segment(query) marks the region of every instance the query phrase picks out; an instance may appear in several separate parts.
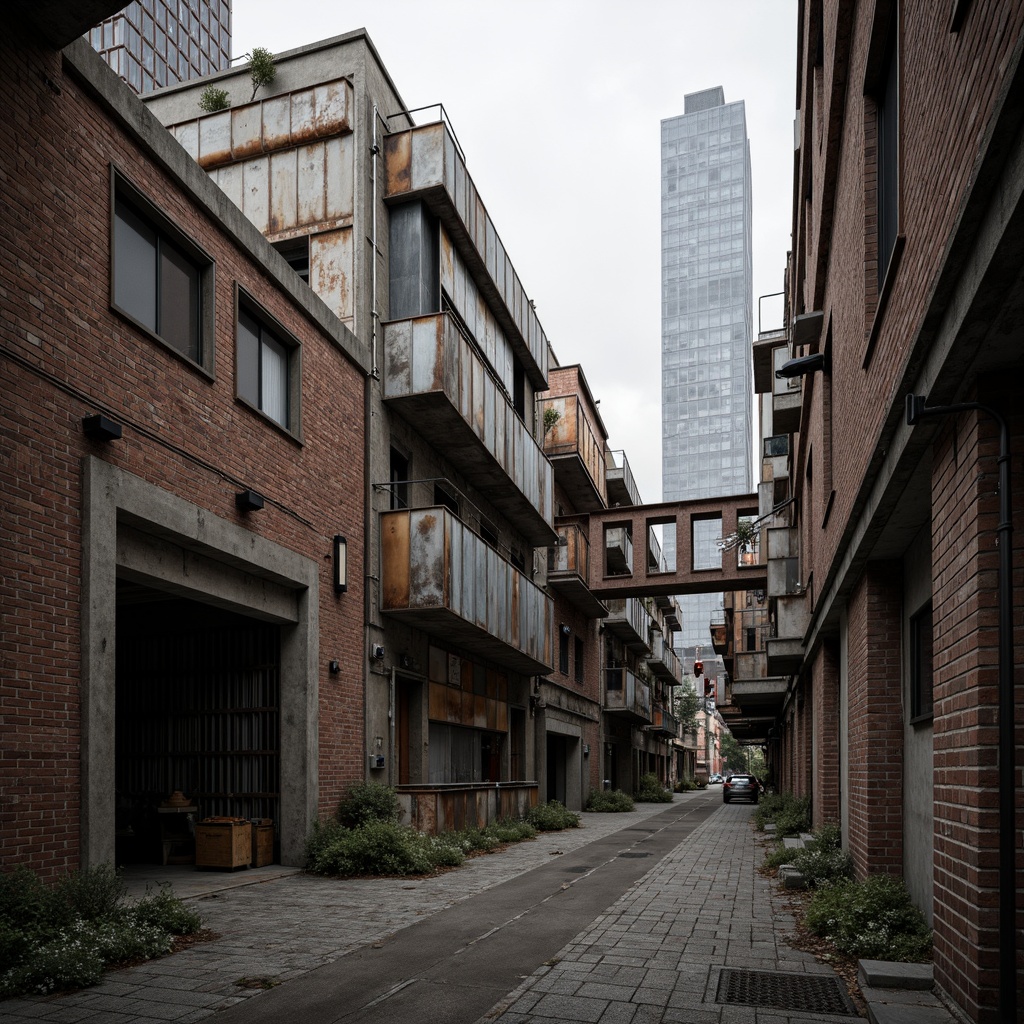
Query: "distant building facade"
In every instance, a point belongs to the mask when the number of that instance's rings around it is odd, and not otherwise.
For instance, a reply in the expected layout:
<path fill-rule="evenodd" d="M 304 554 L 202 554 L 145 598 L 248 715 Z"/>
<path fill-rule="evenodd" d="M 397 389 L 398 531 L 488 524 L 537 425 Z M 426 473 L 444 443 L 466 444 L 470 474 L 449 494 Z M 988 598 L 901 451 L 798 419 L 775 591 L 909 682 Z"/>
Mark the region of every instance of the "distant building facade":
<path fill-rule="evenodd" d="M 665 502 L 749 492 L 752 480 L 750 347 L 752 338 L 751 205 L 750 160 L 743 101 L 726 103 L 721 86 L 685 96 L 684 114 L 661 121 L 662 400 L 662 489 Z M 721 595 L 703 594 L 681 598 L 683 620 L 678 642 L 689 655 L 698 644 L 710 655 L 710 620 L 721 603 Z M 720 529 L 710 520 L 693 539 L 701 559 L 717 565 Z M 675 561 L 675 537 L 666 536 L 663 547 L 670 564 Z"/>
<path fill-rule="evenodd" d="M 133 0 L 125 8 L 91 29 L 88 35 L 89 41 L 114 71 L 138 94 L 228 69 L 231 58 L 231 38 L 232 0 Z"/>

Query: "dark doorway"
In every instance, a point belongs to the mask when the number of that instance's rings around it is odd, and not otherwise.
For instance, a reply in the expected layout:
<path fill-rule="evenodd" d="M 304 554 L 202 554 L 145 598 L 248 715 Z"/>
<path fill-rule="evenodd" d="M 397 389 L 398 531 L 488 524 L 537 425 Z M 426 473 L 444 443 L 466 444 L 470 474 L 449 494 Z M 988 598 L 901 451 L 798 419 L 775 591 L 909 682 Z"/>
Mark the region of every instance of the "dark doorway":
<path fill-rule="evenodd" d="M 120 581 L 118 585 L 115 744 L 116 821 L 119 862 L 158 861 L 166 855 L 167 814 L 157 810 L 176 794 L 181 794 L 195 810 L 188 818 L 227 817 L 270 819 L 276 824 L 280 817 L 280 627 Z M 187 844 L 181 843 L 174 852 L 187 857 Z"/>
<path fill-rule="evenodd" d="M 547 759 L 546 763 L 547 801 L 556 800 L 566 805 L 566 784 L 569 743 L 566 737 L 548 732 L 547 737 Z"/>

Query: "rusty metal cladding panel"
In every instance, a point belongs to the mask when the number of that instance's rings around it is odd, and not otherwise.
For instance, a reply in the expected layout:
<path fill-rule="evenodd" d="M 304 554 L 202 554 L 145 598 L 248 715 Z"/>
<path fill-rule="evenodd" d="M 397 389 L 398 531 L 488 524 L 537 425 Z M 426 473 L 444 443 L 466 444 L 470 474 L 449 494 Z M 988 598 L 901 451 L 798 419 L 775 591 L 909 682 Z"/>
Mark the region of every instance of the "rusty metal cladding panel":
<path fill-rule="evenodd" d="M 475 562 L 478 585 L 476 590 L 472 621 L 479 627 L 486 630 L 494 635 L 501 635 L 493 632 L 488 616 L 489 591 L 493 583 L 488 574 L 488 546 L 474 536 L 473 553 Z"/>
<path fill-rule="evenodd" d="M 449 295 L 452 294 L 455 269 L 455 256 L 453 243 L 443 226 L 440 230 L 440 248 L 441 252 L 440 267 L 440 281 L 441 285 Z"/>
<path fill-rule="evenodd" d="M 498 715 L 497 722 L 497 730 L 501 732 L 508 732 L 508 705 L 500 701 L 497 705 L 497 711 Z"/>
<path fill-rule="evenodd" d="M 474 182 L 470 179 L 467 186 L 469 194 L 468 201 L 472 203 L 474 227 L 473 236 L 475 247 L 483 259 L 486 253 L 487 221 L 486 212 Z"/>
<path fill-rule="evenodd" d="M 439 317 L 424 317 L 412 320 L 412 360 L 411 393 L 416 394 L 434 391 L 440 385 L 441 357 L 439 330 Z"/>
<path fill-rule="evenodd" d="M 459 608 L 459 614 L 467 621 L 472 621 L 472 610 L 475 606 L 477 598 L 477 589 L 481 584 L 477 577 L 475 560 L 471 552 L 464 549 L 462 553 L 461 569 L 462 573 L 462 583 L 461 604 Z"/>
<path fill-rule="evenodd" d="M 450 553 L 450 564 L 448 570 L 448 577 L 450 584 L 448 607 L 454 614 L 465 617 L 463 611 L 465 599 L 464 587 L 465 577 L 464 569 L 465 553 L 464 546 L 461 540 L 462 526 L 456 521 L 452 521 L 452 527 Z"/>
<path fill-rule="evenodd" d="M 330 82 L 320 83 L 313 87 L 310 127 L 315 137 L 322 138 L 351 131 L 350 104 L 353 86 L 343 78 Z M 296 128 L 293 116 L 293 142 Z"/>
<path fill-rule="evenodd" d="M 463 359 L 463 347 L 464 340 L 450 317 L 442 317 L 442 327 L 444 334 L 444 390 L 452 404 L 457 404 L 460 393 Z"/>
<path fill-rule="evenodd" d="M 486 728 L 486 720 L 487 698 L 481 695 L 475 695 L 473 699 L 473 719 L 472 724 L 479 728 Z"/>
<path fill-rule="evenodd" d="M 212 178 L 238 208 L 242 210 L 243 202 L 243 169 L 241 164 L 233 164 L 214 170 L 211 175 Z"/>
<path fill-rule="evenodd" d="M 231 158 L 231 120 L 230 111 L 224 111 L 201 118 L 199 124 L 199 166 L 208 167 L 215 166 L 229 162 Z"/>
<path fill-rule="evenodd" d="M 496 264 L 497 238 L 494 226 L 484 210 L 486 237 L 486 245 L 485 249 L 482 253 L 485 259 L 487 271 L 493 280 L 496 275 Z"/>
<path fill-rule="evenodd" d="M 291 144 L 291 102 L 288 94 L 265 99 L 262 104 L 262 131 L 265 150 L 279 149 Z"/>
<path fill-rule="evenodd" d="M 384 326 L 384 398 L 388 399 L 410 394 L 412 389 L 412 321 L 404 320 L 389 323 Z"/>
<path fill-rule="evenodd" d="M 412 132 L 403 132 L 384 136 L 383 143 L 386 195 L 391 196 L 403 195 L 411 190 Z"/>
<path fill-rule="evenodd" d="M 295 227 L 297 216 L 298 150 L 292 149 L 270 154 L 270 231 L 278 232 Z"/>
<path fill-rule="evenodd" d="M 495 421 L 498 415 L 502 413 L 507 404 L 504 395 L 499 395 L 497 387 L 491 375 L 485 375 L 484 382 L 484 434 L 483 438 L 484 444 L 488 451 L 492 453 L 496 452 L 495 441 Z"/>
<path fill-rule="evenodd" d="M 260 231 L 265 233 L 269 231 L 270 198 L 269 193 L 269 163 L 266 157 L 246 162 L 243 166 L 243 209 L 246 215 Z"/>
<path fill-rule="evenodd" d="M 455 267 L 455 274 L 453 283 L 454 289 L 452 296 L 456 309 L 465 317 L 467 298 L 467 273 L 465 265 L 461 260 L 457 259 Z M 470 328 L 472 331 L 472 324 Z"/>
<path fill-rule="evenodd" d="M 297 154 L 298 162 L 296 225 L 311 225 L 323 222 L 327 216 L 326 196 L 327 184 L 326 161 L 326 146 L 323 141 L 300 147 Z"/>
<path fill-rule="evenodd" d="M 411 188 L 416 191 L 443 183 L 444 138 L 446 134 L 443 124 L 437 123 L 412 132 Z"/>
<path fill-rule="evenodd" d="M 354 156 L 355 142 L 352 133 L 325 140 L 326 168 L 325 210 L 327 217 L 331 219 L 352 218 L 354 208 Z"/>
<path fill-rule="evenodd" d="M 315 96 L 313 87 L 290 92 L 290 141 L 292 145 L 300 145 L 310 142 L 315 136 Z"/>
<path fill-rule="evenodd" d="M 403 610 L 410 606 L 409 550 L 410 538 L 410 513 L 406 511 L 385 513 L 381 518 L 382 587 L 381 594 L 382 610 Z"/>
<path fill-rule="evenodd" d="M 508 300 L 508 294 L 506 286 L 506 282 L 511 269 L 501 238 L 495 234 L 495 267 L 494 280 L 499 292 L 502 296 L 507 308 L 511 309 L 511 304 Z"/>
<path fill-rule="evenodd" d="M 446 721 L 453 723 L 460 723 L 462 714 L 462 703 L 460 690 L 453 686 L 446 686 Z"/>
<path fill-rule="evenodd" d="M 466 185 L 467 179 L 466 167 L 461 157 L 456 157 L 454 167 L 455 208 L 460 219 L 471 235 L 468 197 Z"/>
<path fill-rule="evenodd" d="M 428 714 L 429 718 L 443 721 L 446 713 L 447 687 L 444 683 L 429 682 L 429 701 Z"/>
<path fill-rule="evenodd" d="M 488 602 L 489 612 L 494 629 L 498 635 L 507 637 L 510 632 L 510 624 L 508 612 L 509 605 L 508 594 L 511 574 L 515 574 L 513 567 L 502 559 L 494 549 L 488 547 L 489 575 L 491 585 Z"/>
<path fill-rule="evenodd" d="M 252 158 L 263 152 L 263 138 L 261 104 L 253 103 L 231 109 L 231 155 L 233 160 L 238 161 Z"/>
<path fill-rule="evenodd" d="M 455 182 L 456 166 L 459 161 L 454 140 L 450 133 L 446 130 L 442 132 L 443 138 L 444 152 L 443 157 L 444 161 L 442 181 L 448 194 L 453 207 L 456 207 Z"/>
<path fill-rule="evenodd" d="M 189 156 L 198 163 L 199 155 L 199 124 L 197 119 L 175 126 L 171 130 L 173 135 Z"/>
<path fill-rule="evenodd" d="M 443 511 L 435 507 L 410 512 L 410 544 L 409 565 L 410 607 L 445 607 L 446 588 L 445 539 L 446 531 Z"/>
<path fill-rule="evenodd" d="M 509 427 L 512 420 L 516 418 L 514 412 L 503 399 L 498 406 L 498 412 L 495 420 L 494 451 L 495 456 L 503 468 L 508 465 L 506 447 L 506 441 Z"/>
<path fill-rule="evenodd" d="M 482 439 L 484 435 L 484 413 L 483 398 L 485 371 L 482 361 L 474 359 L 471 366 L 472 376 L 471 392 L 472 412 L 471 424 L 477 436 Z"/>
<path fill-rule="evenodd" d="M 345 227 L 334 231 L 312 235 L 310 243 L 310 282 L 317 293 L 341 319 L 351 318 L 354 314 L 352 288 L 353 272 L 352 227 Z"/>

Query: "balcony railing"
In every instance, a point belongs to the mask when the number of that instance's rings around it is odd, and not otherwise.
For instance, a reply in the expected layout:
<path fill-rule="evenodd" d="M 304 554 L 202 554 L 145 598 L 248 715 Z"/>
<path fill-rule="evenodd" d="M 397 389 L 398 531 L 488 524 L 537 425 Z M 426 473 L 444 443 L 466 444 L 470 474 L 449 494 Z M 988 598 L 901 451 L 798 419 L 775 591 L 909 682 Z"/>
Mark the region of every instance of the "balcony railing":
<path fill-rule="evenodd" d="M 640 495 L 624 452 L 620 450 L 613 451 L 609 450 L 606 454 L 607 471 L 606 475 L 608 496 L 608 502 L 610 506 L 640 505 Z"/>
<path fill-rule="evenodd" d="M 478 354 L 448 314 L 433 314 L 385 323 L 384 399 L 431 439 L 431 443 L 472 479 L 480 492 L 501 509 L 508 520 L 538 547 L 554 543 L 555 535 L 552 523 L 553 480 L 551 466 L 542 450 Z"/>
<path fill-rule="evenodd" d="M 440 636 L 512 670 L 527 674 L 541 674 L 551 671 L 553 604 L 549 596 L 442 505 L 427 508 L 381 512 L 381 611 L 404 620 L 431 635 Z"/>
<path fill-rule="evenodd" d="M 608 614 L 605 605 L 593 595 L 589 587 L 590 573 L 590 555 L 588 534 L 584 526 L 573 522 L 555 525 L 558 536 L 557 546 L 548 549 L 548 583 L 551 588 L 568 599 L 574 606 L 590 618 L 603 618 Z"/>
<path fill-rule="evenodd" d="M 637 722 L 650 723 L 652 716 L 652 706 L 649 686 L 638 679 L 630 670 L 623 668 L 606 668 L 604 672 L 605 696 L 605 710 Z"/>
<path fill-rule="evenodd" d="M 673 738 L 677 738 L 679 734 L 679 721 L 667 708 L 656 705 L 653 708 L 653 714 L 651 731 Z"/>
<path fill-rule="evenodd" d="M 554 471 L 576 512 L 588 512 L 606 506 L 606 468 L 602 441 L 593 429 L 580 395 L 572 395 L 546 396 L 538 404 L 538 414 L 544 425 L 544 452 L 553 463 Z"/>
<path fill-rule="evenodd" d="M 660 679 L 672 685 L 680 684 L 682 677 L 682 665 L 669 640 L 661 632 L 655 632 L 652 639 L 651 654 L 647 661 L 652 672 Z"/>
<path fill-rule="evenodd" d="M 620 598 L 604 601 L 609 613 L 604 623 L 605 628 L 617 636 L 629 647 L 649 649 L 650 638 L 653 621 L 642 600 L 638 598 Z"/>

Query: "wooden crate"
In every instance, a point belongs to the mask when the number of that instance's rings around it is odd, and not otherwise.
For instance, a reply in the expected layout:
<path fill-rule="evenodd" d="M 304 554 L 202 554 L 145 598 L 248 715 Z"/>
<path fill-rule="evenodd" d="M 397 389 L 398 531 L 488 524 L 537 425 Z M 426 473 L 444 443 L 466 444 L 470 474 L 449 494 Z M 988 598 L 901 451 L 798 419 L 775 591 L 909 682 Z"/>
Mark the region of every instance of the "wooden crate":
<path fill-rule="evenodd" d="M 212 822 L 208 821 L 195 825 L 196 868 L 225 868 L 231 870 L 240 867 L 248 867 L 252 858 L 252 828 L 248 820 L 231 820 Z"/>
<path fill-rule="evenodd" d="M 271 819 L 252 820 L 252 839 L 251 862 L 253 867 L 261 867 L 273 863 L 274 855 L 274 827 Z"/>

